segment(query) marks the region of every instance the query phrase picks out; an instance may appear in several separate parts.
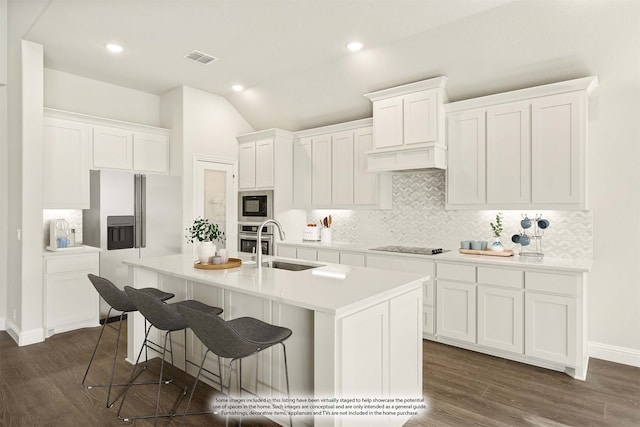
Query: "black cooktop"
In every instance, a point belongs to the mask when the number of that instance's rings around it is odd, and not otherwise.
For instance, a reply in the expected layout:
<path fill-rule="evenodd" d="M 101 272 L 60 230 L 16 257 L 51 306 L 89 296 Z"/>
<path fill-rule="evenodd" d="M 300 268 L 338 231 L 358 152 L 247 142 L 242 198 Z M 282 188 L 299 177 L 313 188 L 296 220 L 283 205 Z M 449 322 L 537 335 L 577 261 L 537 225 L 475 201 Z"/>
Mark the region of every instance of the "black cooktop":
<path fill-rule="evenodd" d="M 375 248 L 371 248 L 370 250 L 390 252 L 403 253 L 411 254 L 428 255 L 433 255 L 449 251 L 441 248 L 426 248 L 422 247 L 400 246 L 384 246 Z"/>

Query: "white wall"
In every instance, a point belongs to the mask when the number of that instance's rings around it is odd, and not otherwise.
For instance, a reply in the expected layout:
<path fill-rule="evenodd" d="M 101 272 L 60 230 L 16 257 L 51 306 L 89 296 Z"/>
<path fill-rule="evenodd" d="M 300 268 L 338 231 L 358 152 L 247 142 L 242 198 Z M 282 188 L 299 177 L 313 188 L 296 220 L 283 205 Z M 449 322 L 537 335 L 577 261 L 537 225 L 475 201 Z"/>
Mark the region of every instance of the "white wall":
<path fill-rule="evenodd" d="M 44 103 L 46 107 L 101 117 L 154 126 L 160 126 L 160 97 L 152 94 L 67 73 L 51 69 L 45 67 L 44 74 L 45 88 Z"/>
<path fill-rule="evenodd" d="M 238 155 L 238 147 L 236 136 L 254 131 L 243 117 L 237 112 L 225 98 L 203 91 L 184 86 L 175 89 L 163 95 L 161 111 L 162 125 L 177 130 L 175 138 L 182 147 L 183 199 L 183 219 L 184 227 L 191 225 L 194 215 L 193 211 L 194 199 L 193 165 L 194 157 L 199 156 L 232 161 L 237 161 Z M 183 252 L 188 253 L 193 249 L 186 244 L 186 238 L 183 242 Z M 182 134 L 177 134 L 180 129 Z"/>

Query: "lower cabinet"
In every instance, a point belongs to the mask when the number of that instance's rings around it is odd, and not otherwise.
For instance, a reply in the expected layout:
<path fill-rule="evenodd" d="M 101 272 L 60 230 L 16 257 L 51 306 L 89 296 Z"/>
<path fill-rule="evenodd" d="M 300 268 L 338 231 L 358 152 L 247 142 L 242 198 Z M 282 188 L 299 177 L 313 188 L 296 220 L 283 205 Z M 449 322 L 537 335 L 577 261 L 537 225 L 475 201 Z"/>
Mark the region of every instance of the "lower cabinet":
<path fill-rule="evenodd" d="M 576 340 L 577 336 L 576 311 L 576 298 L 563 296 L 540 294 L 531 292 L 526 294 L 525 301 L 525 310 L 526 316 L 525 325 L 525 355 L 572 366 L 576 360 Z"/>
<path fill-rule="evenodd" d="M 477 344 L 520 354 L 523 353 L 523 320 L 524 316 L 523 299 L 523 292 L 519 290 L 506 289 L 484 286 L 477 286 Z"/>
<path fill-rule="evenodd" d="M 95 326 L 99 324 L 99 295 L 87 277 L 89 273 L 99 275 L 99 262 L 98 253 L 96 253 L 73 255 L 69 254 L 52 256 L 45 256 L 44 261 L 45 329 L 47 337 L 54 334 L 80 328 Z"/>
<path fill-rule="evenodd" d="M 437 285 L 437 335 L 473 343 L 476 343 L 476 284 L 464 283 L 452 282 L 444 280 L 438 280 Z"/>

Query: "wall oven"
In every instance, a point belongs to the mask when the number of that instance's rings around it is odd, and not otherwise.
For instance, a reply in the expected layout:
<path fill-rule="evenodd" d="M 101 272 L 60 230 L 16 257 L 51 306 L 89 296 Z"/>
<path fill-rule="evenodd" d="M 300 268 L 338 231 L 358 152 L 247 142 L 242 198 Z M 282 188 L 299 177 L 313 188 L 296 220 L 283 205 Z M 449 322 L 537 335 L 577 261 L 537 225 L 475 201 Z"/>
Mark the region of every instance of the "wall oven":
<path fill-rule="evenodd" d="M 257 242 L 257 232 L 260 225 L 243 223 L 239 224 L 238 243 L 238 251 L 240 252 L 255 253 Z M 273 255 L 273 245 L 274 239 L 272 225 L 268 225 L 263 228 L 261 237 L 262 253 L 266 255 Z"/>
<path fill-rule="evenodd" d="M 272 218 L 273 200 L 273 190 L 266 190 L 264 191 L 239 192 L 239 222 L 260 222 Z"/>

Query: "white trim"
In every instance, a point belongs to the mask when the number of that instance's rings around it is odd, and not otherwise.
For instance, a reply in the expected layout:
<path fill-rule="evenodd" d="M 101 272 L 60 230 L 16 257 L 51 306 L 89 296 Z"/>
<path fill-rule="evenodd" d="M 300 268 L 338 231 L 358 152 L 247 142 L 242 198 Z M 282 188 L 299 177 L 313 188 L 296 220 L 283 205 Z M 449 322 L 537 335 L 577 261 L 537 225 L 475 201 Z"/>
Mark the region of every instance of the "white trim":
<path fill-rule="evenodd" d="M 94 116 L 46 107 L 44 109 L 44 116 L 76 121 L 87 123 L 91 125 L 106 126 L 116 127 L 130 130 L 162 135 L 166 135 L 170 134 L 170 129 L 130 122 Z"/>
<path fill-rule="evenodd" d="M 444 105 L 445 112 L 450 113 L 475 108 L 486 107 L 492 105 L 525 100 L 540 97 L 584 90 L 588 95 L 597 87 L 598 83 L 597 76 L 590 76 L 571 80 L 506 92 L 449 103 Z"/>
<path fill-rule="evenodd" d="M 5 329 L 5 318 L 0 318 L 0 331 L 4 331 Z"/>
<path fill-rule="evenodd" d="M 275 128 L 264 130 L 250 133 L 238 136 L 236 138 L 238 142 L 248 142 L 259 139 L 266 138 L 286 138 L 293 139 L 292 132 L 286 130 Z"/>
<path fill-rule="evenodd" d="M 373 118 L 366 118 L 319 127 L 298 131 L 293 133 L 293 138 L 300 138 L 326 134 L 331 133 L 346 131 L 368 127 L 373 126 Z"/>
<path fill-rule="evenodd" d="M 440 76 L 426 80 L 416 82 L 390 88 L 364 94 L 365 97 L 369 98 L 373 102 L 392 97 L 404 95 L 423 90 L 434 89 L 438 88 L 443 89 L 445 88 L 448 78 L 444 76 Z"/>
<path fill-rule="evenodd" d="M 21 331 L 10 319 L 5 319 L 6 327 L 6 331 L 19 346 L 24 346 L 32 344 L 39 343 L 44 341 L 44 328 L 39 328 L 33 329 L 26 331 Z"/>
<path fill-rule="evenodd" d="M 638 367 L 640 367 L 640 350 L 633 349 L 594 342 L 589 342 L 588 345 L 589 356 L 595 358 L 617 363 Z"/>

